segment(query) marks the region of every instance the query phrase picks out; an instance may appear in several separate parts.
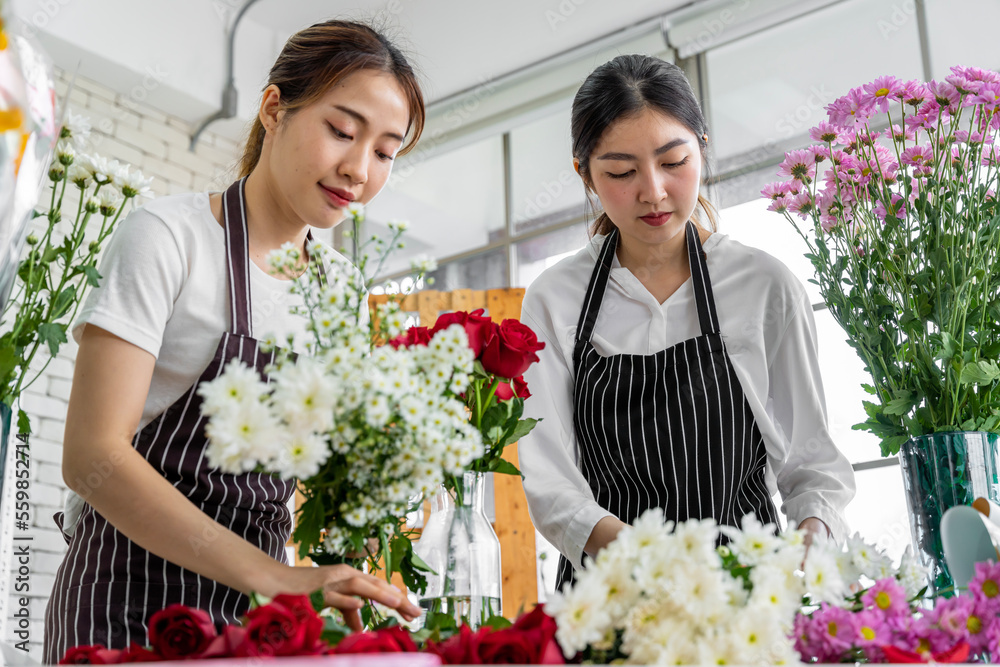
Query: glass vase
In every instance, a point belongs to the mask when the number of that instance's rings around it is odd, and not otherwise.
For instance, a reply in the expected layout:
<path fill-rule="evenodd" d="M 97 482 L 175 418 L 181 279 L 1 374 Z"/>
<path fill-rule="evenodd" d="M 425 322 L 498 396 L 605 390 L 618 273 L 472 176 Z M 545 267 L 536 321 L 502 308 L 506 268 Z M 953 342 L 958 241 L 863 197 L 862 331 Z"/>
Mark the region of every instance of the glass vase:
<path fill-rule="evenodd" d="M 462 476 L 462 489 L 457 493 L 440 486 L 431 500 L 431 510 L 414 550 L 426 562 L 433 572 L 427 574 L 427 587 L 419 600 L 426 614 L 443 613 L 476 629 L 488 619 L 501 614 L 501 568 L 500 543 L 484 511 L 485 473 L 467 473 Z"/>
<path fill-rule="evenodd" d="M 981 432 L 948 432 L 915 437 L 904 443 L 900 450 L 900 460 L 911 525 L 911 530 L 915 554 L 928 570 L 931 591 L 948 596 L 954 594 L 954 581 L 945 561 L 941 532 L 941 519 L 945 511 L 957 505 L 970 505 L 979 496 L 1000 504 L 1000 484 L 998 480 L 998 445 L 1000 434 Z"/>

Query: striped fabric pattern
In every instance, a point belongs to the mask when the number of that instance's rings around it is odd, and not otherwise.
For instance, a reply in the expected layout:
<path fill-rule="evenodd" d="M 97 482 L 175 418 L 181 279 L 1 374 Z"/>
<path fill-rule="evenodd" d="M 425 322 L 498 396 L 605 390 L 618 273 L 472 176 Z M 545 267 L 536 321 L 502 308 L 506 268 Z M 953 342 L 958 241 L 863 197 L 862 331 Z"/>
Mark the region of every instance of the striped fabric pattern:
<path fill-rule="evenodd" d="M 686 238 L 702 334 L 651 355 L 625 354 L 602 357 L 590 342 L 601 307 L 619 237 L 617 229 L 608 236 L 591 278 L 579 323 L 574 355 L 574 421 L 580 455 L 580 466 L 598 504 L 628 524 L 652 507 L 664 508 L 665 519 L 679 522 L 694 518 L 714 518 L 721 524 L 738 527 L 741 517 L 751 512 L 763 522 L 777 522 L 777 514 L 765 482 L 766 456 L 764 442 L 725 347 L 704 254 L 695 225 L 687 223 Z M 573 569 L 567 559 L 560 558 L 558 586 L 572 580 Z"/>
<path fill-rule="evenodd" d="M 294 491 L 294 481 L 258 473 L 228 474 L 210 466 L 205 457 L 206 441 L 198 386 L 219 376 L 228 362 L 237 358 L 263 375 L 265 367 L 274 361 L 275 351 L 264 352 L 251 336 L 250 270 L 245 205 L 245 178 L 228 187 L 223 202 L 232 330 L 224 333 L 211 362 L 194 385 L 167 410 L 137 433 L 132 444 L 153 467 L 207 515 L 280 561 L 287 563 L 285 546 L 293 525 L 287 504 Z M 55 664 L 70 646 L 100 644 L 113 648 L 125 648 L 132 642 L 146 644 L 149 615 L 175 602 L 206 610 L 218 626 L 236 622 L 250 607 L 247 595 L 173 564 L 137 546 L 87 504 L 69 542 L 69 550 L 57 573 L 45 620 L 44 661 Z M 184 538 L 195 551 L 208 548 L 213 535 L 191 535 Z M 55 518 L 61 529 L 63 516 L 60 512 Z"/>

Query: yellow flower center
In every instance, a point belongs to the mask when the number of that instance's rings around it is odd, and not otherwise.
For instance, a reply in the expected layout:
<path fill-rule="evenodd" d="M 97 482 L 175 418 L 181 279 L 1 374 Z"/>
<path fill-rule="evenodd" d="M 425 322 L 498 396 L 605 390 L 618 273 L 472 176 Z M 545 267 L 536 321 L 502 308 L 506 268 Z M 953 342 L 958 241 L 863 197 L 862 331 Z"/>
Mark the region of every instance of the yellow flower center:
<path fill-rule="evenodd" d="M 930 653 L 930 647 L 929 640 L 925 638 L 921 638 L 918 643 L 917 650 L 918 653 Z"/>
<path fill-rule="evenodd" d="M 884 87 L 879 89 L 875 92 L 875 96 L 880 97 L 885 96 L 889 94 L 889 89 Z"/>
<path fill-rule="evenodd" d="M 982 622 L 980 618 L 974 615 L 970 615 L 967 620 L 966 626 L 970 633 L 975 635 L 982 631 Z"/>
<path fill-rule="evenodd" d="M 993 580 L 985 580 L 982 587 L 983 593 L 987 598 L 992 598 L 997 596 L 1000 592 L 1000 586 L 998 586 L 997 582 Z"/>
<path fill-rule="evenodd" d="M 828 624 L 828 633 L 832 636 L 837 636 L 838 627 L 835 621 Z"/>
<path fill-rule="evenodd" d="M 891 599 L 887 592 L 882 591 L 877 594 L 875 598 L 876 605 L 882 610 L 888 609 L 891 605 Z"/>
<path fill-rule="evenodd" d="M 875 637 L 875 633 L 873 629 L 867 626 L 862 626 L 861 633 L 864 638 L 869 641 L 873 640 Z"/>

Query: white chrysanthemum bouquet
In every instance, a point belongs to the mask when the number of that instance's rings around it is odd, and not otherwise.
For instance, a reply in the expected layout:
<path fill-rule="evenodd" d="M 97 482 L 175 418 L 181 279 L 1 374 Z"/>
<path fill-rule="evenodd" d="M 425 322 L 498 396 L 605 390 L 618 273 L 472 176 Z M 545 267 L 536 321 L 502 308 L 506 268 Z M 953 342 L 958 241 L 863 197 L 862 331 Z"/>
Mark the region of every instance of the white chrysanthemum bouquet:
<path fill-rule="evenodd" d="M 786 664 L 800 661 L 794 634 L 797 618 L 830 605 L 849 610 L 857 604 L 871 583 L 890 577 L 906 590 L 911 599 L 919 595 L 926 579 L 908 553 L 897 573 L 888 558 L 858 537 L 850 539 L 846 551 L 825 540 L 806 548 L 801 531 L 790 531 L 778 536 L 772 524 L 762 525 L 750 514 L 742 520 L 743 530 L 718 525 L 712 520 L 692 520 L 682 523 L 664 522 L 662 510 L 653 508 L 627 527 L 580 572 L 574 585 L 548 602 L 545 609 L 558 623 L 557 639 L 568 658 L 582 651 L 584 659 L 603 664 L 622 659 L 632 664 Z M 716 547 L 721 534 L 730 539 L 726 546 Z"/>
<path fill-rule="evenodd" d="M 379 308 L 373 323 L 368 319 L 364 273 L 367 257 L 361 256 L 358 275 L 335 271 L 322 274 L 320 264 L 336 268 L 335 262 L 323 260 L 328 248 L 315 242 L 307 247 L 311 260 L 304 272 L 302 253 L 289 244 L 269 257 L 273 272 L 293 278 L 293 291 L 303 302 L 293 310 L 308 319 L 308 339 L 303 355 L 280 354 L 267 383 L 255 371 L 234 360 L 221 376 L 200 390 L 203 400 L 202 412 L 208 416 L 208 460 L 227 472 L 266 471 L 284 478 L 297 478 L 303 497 L 294 534 L 301 555 L 323 564 L 343 561 L 344 554 L 366 554 L 371 565 L 400 572 L 411 591 L 423 588 L 422 563 L 413 553 L 402 522 L 413 502 L 482 454 L 482 437 L 469 421 L 463 402 L 455 395 L 468 386 L 474 361 L 463 326 L 456 325 L 438 332 L 427 346 L 393 348 L 379 344 L 401 333 L 406 322 L 395 301 Z M 384 255 L 396 247 L 404 225 L 391 225 L 394 235 L 389 245 L 375 237 L 368 242 Z M 363 217 L 360 209 L 353 209 L 355 224 Z"/>

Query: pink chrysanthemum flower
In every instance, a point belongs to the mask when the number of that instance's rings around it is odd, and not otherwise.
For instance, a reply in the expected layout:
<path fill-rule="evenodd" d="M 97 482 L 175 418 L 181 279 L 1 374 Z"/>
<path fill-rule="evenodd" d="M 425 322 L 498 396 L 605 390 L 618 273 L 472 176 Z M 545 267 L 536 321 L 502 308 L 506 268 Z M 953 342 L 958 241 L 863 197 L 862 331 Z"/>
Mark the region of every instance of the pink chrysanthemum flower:
<path fill-rule="evenodd" d="M 829 159 L 831 151 L 829 146 L 820 144 L 814 144 L 807 149 L 813 154 L 814 160 L 817 164 Z"/>
<path fill-rule="evenodd" d="M 789 199 L 788 210 L 797 215 L 804 220 L 809 219 L 810 215 L 815 209 L 815 203 L 811 195 L 807 192 L 803 192 Z"/>
<path fill-rule="evenodd" d="M 974 652 L 984 649 L 988 643 L 987 628 L 987 620 L 977 608 L 975 602 L 971 597 L 962 596 L 938 601 L 933 613 L 934 619 L 937 625 L 954 639 L 968 641 Z"/>
<path fill-rule="evenodd" d="M 893 139 L 898 142 L 915 141 L 916 135 L 912 128 L 904 127 L 894 123 L 891 127 L 891 135 Z"/>
<path fill-rule="evenodd" d="M 819 124 L 809 130 L 809 134 L 812 140 L 824 142 L 828 144 L 837 143 L 839 140 L 840 128 L 825 120 L 818 123 Z"/>
<path fill-rule="evenodd" d="M 783 176 L 789 176 L 801 182 L 806 183 L 810 182 L 815 176 L 815 157 L 812 152 L 807 150 L 797 150 L 786 153 L 785 160 L 780 164 L 779 168 L 778 175 Z"/>
<path fill-rule="evenodd" d="M 975 573 L 968 585 L 968 590 L 976 602 L 986 614 L 995 615 L 1000 614 L 1000 563 L 991 561 L 975 563 Z"/>
<path fill-rule="evenodd" d="M 821 662 L 839 662 L 857 640 L 858 636 L 858 628 L 854 614 L 849 611 L 824 603 L 818 611 L 814 612 L 813 617 L 814 624 L 809 627 L 808 641 L 816 646 Z"/>
<path fill-rule="evenodd" d="M 874 213 L 878 218 L 884 222 L 888 216 L 894 216 L 898 219 L 906 219 L 906 202 L 900 194 L 893 193 L 888 207 L 883 201 L 879 200 L 874 207 Z M 880 597 L 874 601 L 877 608 L 882 609 L 881 605 L 889 595 L 886 593 L 879 593 Z M 901 613 L 896 610 L 891 613 Z M 904 598 L 906 593 L 901 591 Z M 905 598 L 902 602 L 905 604 Z"/>
<path fill-rule="evenodd" d="M 871 662 L 881 662 L 882 651 L 878 648 L 889 643 L 891 636 L 890 628 L 885 622 L 882 616 L 870 610 L 865 610 L 856 614 L 858 633 L 857 645 L 861 647 Z"/>
<path fill-rule="evenodd" d="M 933 166 L 934 162 L 934 158 L 933 149 L 928 145 L 914 146 L 907 148 L 901 153 L 900 160 L 902 164 L 920 168 L 923 167 Z"/>
<path fill-rule="evenodd" d="M 862 88 L 854 88 L 846 95 L 836 100 L 825 107 L 827 111 L 830 122 L 841 127 L 849 128 L 870 118 L 874 110 L 873 101 L 870 96 L 865 93 Z"/>
<path fill-rule="evenodd" d="M 996 110 L 1000 104 L 1000 83 L 992 82 L 986 82 L 981 85 L 975 96 L 971 98 L 973 103 L 984 105 L 984 110 L 988 112 Z"/>
<path fill-rule="evenodd" d="M 990 82 L 1000 82 L 1000 74 L 995 71 L 976 67 L 956 65 L 951 67 L 950 70 L 953 74 L 973 81 Z"/>
<path fill-rule="evenodd" d="M 872 82 L 864 85 L 864 91 L 870 95 L 873 106 L 880 111 L 885 112 L 889 110 L 889 102 L 894 99 L 896 94 L 906 89 L 904 84 L 893 76 L 882 76 L 877 78 Z"/>
<path fill-rule="evenodd" d="M 931 95 L 924 84 L 918 80 L 910 80 L 904 84 L 904 87 L 900 94 L 904 103 L 915 108 L 919 106 L 929 99 L 931 99 Z"/>
<path fill-rule="evenodd" d="M 777 181 L 765 185 L 761 192 L 762 195 L 767 198 L 773 200 L 784 197 L 789 194 L 790 190 L 789 182 L 784 181 Z"/>
<path fill-rule="evenodd" d="M 961 99 L 961 95 L 955 86 L 948 82 L 930 81 L 927 87 L 937 103 L 942 109 L 952 113 L 958 109 Z"/>
<path fill-rule="evenodd" d="M 965 96 L 976 95 L 984 82 L 970 79 L 962 75 L 953 74 L 946 77 L 945 81 L 955 87 L 960 95 Z M 967 100 L 966 106 L 969 104 Z"/>

